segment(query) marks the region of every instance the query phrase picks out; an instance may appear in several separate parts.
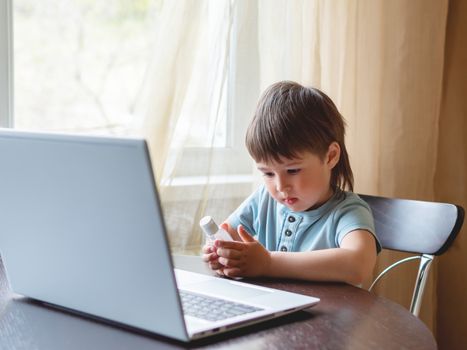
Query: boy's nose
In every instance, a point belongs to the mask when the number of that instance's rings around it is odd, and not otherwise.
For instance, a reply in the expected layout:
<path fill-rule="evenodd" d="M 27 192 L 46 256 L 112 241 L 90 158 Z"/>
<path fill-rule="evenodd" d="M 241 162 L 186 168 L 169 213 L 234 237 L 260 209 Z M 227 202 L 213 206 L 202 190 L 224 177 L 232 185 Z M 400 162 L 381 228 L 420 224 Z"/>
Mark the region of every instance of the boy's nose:
<path fill-rule="evenodd" d="M 284 192 L 290 187 L 286 182 L 284 179 L 278 177 L 276 183 L 276 190 L 279 192 Z"/>

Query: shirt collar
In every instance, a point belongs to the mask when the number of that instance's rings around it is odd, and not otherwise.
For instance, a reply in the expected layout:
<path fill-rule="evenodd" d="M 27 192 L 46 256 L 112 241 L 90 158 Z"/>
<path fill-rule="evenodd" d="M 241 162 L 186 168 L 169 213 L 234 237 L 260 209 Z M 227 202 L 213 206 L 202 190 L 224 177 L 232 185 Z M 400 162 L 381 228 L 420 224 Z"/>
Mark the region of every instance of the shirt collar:
<path fill-rule="evenodd" d="M 283 204 L 278 203 L 278 205 L 282 207 L 281 211 L 284 216 L 289 216 L 289 215 L 293 216 L 300 217 L 307 221 L 307 219 L 315 220 L 323 215 L 334 207 L 334 206 L 345 198 L 345 192 L 339 189 L 337 189 L 333 195 L 323 204 L 319 207 L 315 209 L 304 211 L 299 212 L 295 212 L 291 210 Z"/>

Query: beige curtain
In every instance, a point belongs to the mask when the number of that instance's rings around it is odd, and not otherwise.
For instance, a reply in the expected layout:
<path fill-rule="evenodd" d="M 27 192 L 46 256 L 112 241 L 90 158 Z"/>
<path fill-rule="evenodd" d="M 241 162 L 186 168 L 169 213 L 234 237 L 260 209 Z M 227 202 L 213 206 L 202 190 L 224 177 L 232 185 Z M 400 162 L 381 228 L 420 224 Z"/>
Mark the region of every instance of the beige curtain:
<path fill-rule="evenodd" d="M 435 176 L 435 194 L 437 200 L 451 202 L 461 205 L 467 210 L 467 51 L 467 2 L 463 0 L 450 0 L 449 5 L 446 41 L 443 87 L 443 94 L 439 124 L 438 158 Z M 440 257 L 438 265 L 437 286 L 437 338 L 440 349 L 463 349 L 467 343 L 467 302 L 465 297 L 467 286 L 467 222 L 464 226 L 452 247 L 446 254 Z"/>
<path fill-rule="evenodd" d="M 222 99 L 219 92 L 205 96 L 205 79 L 194 80 L 194 76 L 207 77 L 211 68 L 216 67 L 216 73 L 228 78 L 224 69 L 231 70 L 227 62 L 235 62 L 233 85 L 228 85 L 230 107 L 234 119 L 245 118 L 235 127 L 236 151 L 241 149 L 244 129 L 260 91 L 273 82 L 287 78 L 325 90 L 337 104 L 348 123 L 347 142 L 355 175 L 357 192 L 393 197 L 455 201 L 465 197 L 465 172 L 455 167 L 455 177 L 450 171 L 456 164 L 450 153 L 453 147 L 465 158 L 465 145 L 460 141 L 465 133 L 465 122 L 457 116 L 464 107 L 451 104 L 448 92 L 464 86 L 466 81 L 450 71 L 444 71 L 444 91 L 443 77 L 448 0 L 374 0 L 346 1 L 264 0 L 216 1 L 224 6 L 224 20 L 218 24 L 225 35 L 217 40 L 229 40 L 229 45 L 205 46 L 206 35 L 204 19 L 213 1 L 182 1 L 168 2 L 161 32 L 172 33 L 162 38 L 155 61 L 156 73 L 150 81 L 153 87 L 149 95 L 152 108 L 145 122 L 145 130 L 151 143 L 151 150 L 159 179 L 168 179 L 168 184 L 176 182 L 177 174 L 197 165 L 182 160 L 190 135 L 190 128 L 182 128 L 184 137 L 174 142 L 174 132 L 183 118 L 181 110 L 204 110 L 196 101 L 205 101 L 204 106 L 212 106 Z M 216 219 L 223 219 L 242 200 L 243 194 L 251 190 L 251 179 L 235 184 L 235 190 L 214 176 L 219 169 L 227 169 L 229 174 L 254 175 L 251 164 L 245 165 L 245 153 L 238 159 L 217 157 L 213 146 L 204 173 L 207 180 L 195 189 L 189 187 L 163 186 L 164 208 L 168 213 L 175 250 L 195 252 L 202 241 L 196 222 L 204 213 L 215 213 Z M 425 295 L 421 318 L 435 333 L 436 327 L 455 339 L 449 328 L 453 320 L 442 311 L 442 324 L 436 324 L 437 300 L 454 295 L 444 292 L 445 285 L 455 287 L 452 276 L 446 277 L 444 270 L 450 269 L 458 258 L 451 260 L 442 256 L 440 268 L 435 263 Z M 380 284 L 376 292 L 408 306 L 410 301 L 416 270 L 415 265 L 402 268 Z M 378 270 L 392 262 L 399 254 L 383 252 L 379 258 Z M 205 47 L 209 55 L 197 57 L 198 47 Z M 197 123 L 197 118 L 189 114 L 183 123 Z M 189 89 L 193 89 L 196 99 L 187 98 Z M 213 60 L 212 55 L 229 57 L 224 60 Z M 207 122 L 221 119 L 221 111 Z M 443 269 L 441 284 L 435 282 Z M 455 254 L 461 255 L 464 250 L 458 247 Z M 464 192 L 457 194 L 458 187 Z"/>
<path fill-rule="evenodd" d="M 290 79 L 320 87 L 332 97 L 348 122 L 347 142 L 355 175 L 357 192 L 395 197 L 434 200 L 434 179 L 437 156 L 438 129 L 443 71 L 444 44 L 447 9 L 447 1 L 367 1 L 262 1 L 259 10 L 261 87 L 280 79 Z M 378 286 L 377 292 L 408 306 L 416 273 L 415 266 L 405 266 Z M 436 268 L 428 285 L 421 317 L 430 328 L 434 330 L 436 307 L 436 292 L 433 284 Z M 402 255 L 385 252 L 379 258 L 378 271 Z"/>
<path fill-rule="evenodd" d="M 344 115 L 348 116 L 350 153 L 355 171 L 356 191 L 394 197 L 433 200 L 437 150 L 439 115 L 441 97 L 447 1 L 370 1 L 360 2 L 356 12 L 357 24 L 355 43 L 349 53 L 355 50 L 355 75 L 348 78 L 346 91 L 352 91 L 352 83 L 355 93 L 348 97 L 343 93 L 342 108 Z M 416 264 L 401 267 L 378 286 L 377 292 L 407 306 L 409 305 L 416 272 Z M 436 325 L 436 287 L 432 280 L 436 277 L 436 266 L 430 276 L 420 317 L 434 332 Z M 379 258 L 378 270 L 404 255 L 384 251 Z"/>

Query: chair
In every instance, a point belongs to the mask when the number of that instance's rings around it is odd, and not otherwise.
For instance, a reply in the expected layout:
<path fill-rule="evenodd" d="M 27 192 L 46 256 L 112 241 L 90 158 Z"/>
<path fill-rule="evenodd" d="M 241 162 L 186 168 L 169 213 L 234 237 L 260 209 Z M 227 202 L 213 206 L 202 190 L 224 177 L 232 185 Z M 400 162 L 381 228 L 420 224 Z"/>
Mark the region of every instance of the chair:
<path fill-rule="evenodd" d="M 436 256 L 443 254 L 451 245 L 462 226 L 464 218 L 464 208 L 453 204 L 401 199 L 395 199 L 366 195 L 359 196 L 370 205 L 374 217 L 376 233 L 384 249 L 413 253 L 415 255 L 398 261 L 383 270 L 373 282 L 369 289 L 371 291 L 375 284 L 388 272 L 395 267 L 412 260 L 421 259 L 410 306 L 410 312 L 418 317 L 430 266 Z"/>

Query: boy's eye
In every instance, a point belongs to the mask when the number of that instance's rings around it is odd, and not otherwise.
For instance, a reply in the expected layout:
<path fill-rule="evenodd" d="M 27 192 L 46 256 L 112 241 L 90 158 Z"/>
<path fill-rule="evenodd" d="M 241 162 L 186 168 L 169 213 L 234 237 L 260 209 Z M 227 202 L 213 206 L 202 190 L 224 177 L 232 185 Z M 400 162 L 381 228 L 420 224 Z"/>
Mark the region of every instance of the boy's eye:
<path fill-rule="evenodd" d="M 300 172 L 300 169 L 288 169 L 287 172 L 289 174 L 296 174 Z"/>
<path fill-rule="evenodd" d="M 271 172 L 265 172 L 264 171 L 263 176 L 268 177 L 272 177 L 275 175 Z"/>

